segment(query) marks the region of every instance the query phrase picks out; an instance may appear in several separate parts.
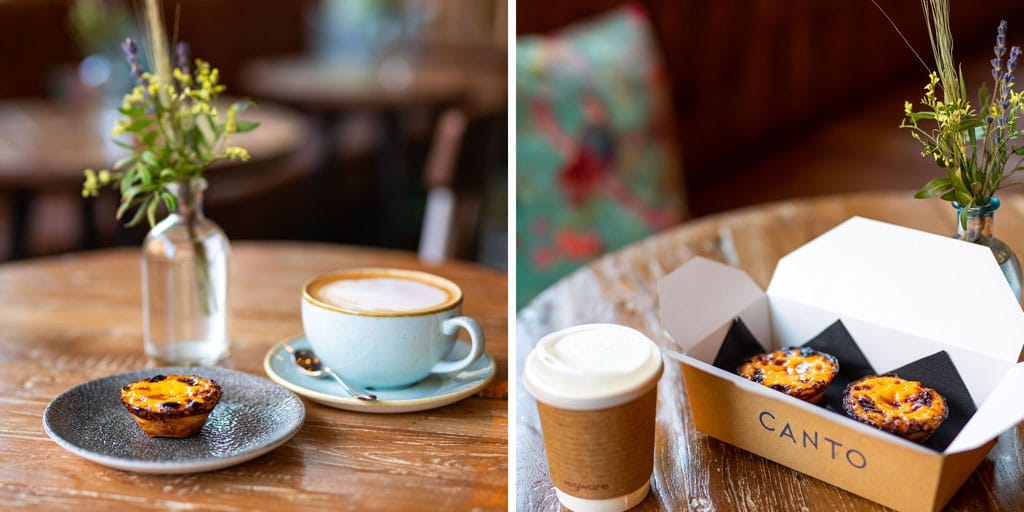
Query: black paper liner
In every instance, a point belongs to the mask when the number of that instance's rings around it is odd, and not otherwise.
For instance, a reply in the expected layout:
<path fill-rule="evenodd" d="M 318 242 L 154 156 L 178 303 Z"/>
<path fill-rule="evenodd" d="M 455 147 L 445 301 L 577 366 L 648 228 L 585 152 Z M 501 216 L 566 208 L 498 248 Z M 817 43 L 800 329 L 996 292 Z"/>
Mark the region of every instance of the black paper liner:
<path fill-rule="evenodd" d="M 727 333 L 725 340 L 719 350 L 713 363 L 714 366 L 730 372 L 735 373 L 741 364 L 748 359 L 765 351 L 741 319 L 737 317 Z"/>
<path fill-rule="evenodd" d="M 919 381 L 928 387 L 935 389 L 946 401 L 950 413 L 924 446 L 940 451 L 944 450 L 953 440 L 966 424 L 976 411 L 975 404 L 963 380 L 947 352 L 941 351 L 888 372 L 895 374 L 904 379 Z"/>
<path fill-rule="evenodd" d="M 927 387 L 933 388 L 946 399 L 949 415 L 928 441 L 921 445 L 940 452 L 946 449 L 976 411 L 974 402 L 961 376 L 946 351 L 941 351 L 882 374 L 895 374 L 902 378 L 919 381 Z M 824 398 L 818 405 L 834 413 L 846 416 L 842 403 L 842 396 L 849 383 L 866 376 L 879 374 L 870 364 L 851 335 L 841 321 L 837 320 L 813 338 L 802 345 L 834 356 L 839 363 L 840 371 L 827 389 Z M 764 352 L 763 348 L 741 319 L 737 317 L 730 327 L 712 365 L 735 374 L 740 365 L 749 358 Z"/>
<path fill-rule="evenodd" d="M 877 374 L 841 321 L 838 320 L 809 341 L 804 345 L 819 351 L 833 356 L 839 361 L 839 371 L 830 386 L 826 389 L 825 396 L 819 404 L 835 412 L 845 415 L 842 398 L 846 388 L 850 383 L 865 376 Z"/>

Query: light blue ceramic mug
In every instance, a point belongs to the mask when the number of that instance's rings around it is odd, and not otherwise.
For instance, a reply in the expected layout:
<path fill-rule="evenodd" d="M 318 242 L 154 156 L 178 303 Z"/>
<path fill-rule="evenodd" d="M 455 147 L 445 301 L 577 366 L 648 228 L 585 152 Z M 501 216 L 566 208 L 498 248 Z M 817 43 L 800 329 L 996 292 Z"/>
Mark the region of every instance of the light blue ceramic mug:
<path fill-rule="evenodd" d="M 368 388 L 383 389 L 404 387 L 415 383 L 432 374 L 446 374 L 461 371 L 484 354 L 484 335 L 476 321 L 461 314 L 463 294 L 456 284 L 439 276 L 419 271 L 384 268 L 360 268 L 337 271 L 315 277 L 304 285 L 301 309 L 305 335 L 319 358 L 347 381 Z M 451 352 L 460 328 L 469 332 L 472 346 L 467 356 L 455 361 L 448 361 L 444 358 Z"/>

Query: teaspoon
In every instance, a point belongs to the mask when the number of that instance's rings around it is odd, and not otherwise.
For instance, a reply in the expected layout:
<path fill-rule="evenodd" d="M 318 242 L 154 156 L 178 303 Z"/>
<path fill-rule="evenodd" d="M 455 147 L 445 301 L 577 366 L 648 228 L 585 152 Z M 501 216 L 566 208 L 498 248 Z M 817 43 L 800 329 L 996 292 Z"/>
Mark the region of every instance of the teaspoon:
<path fill-rule="evenodd" d="M 376 395 L 363 390 L 358 389 L 345 383 L 335 372 L 328 367 L 322 364 L 320 360 L 313 351 L 304 349 L 298 349 L 293 352 L 295 362 L 302 372 L 313 377 L 321 377 L 326 374 L 333 378 L 340 385 L 352 396 L 360 400 L 369 401 L 374 401 L 377 399 Z"/>

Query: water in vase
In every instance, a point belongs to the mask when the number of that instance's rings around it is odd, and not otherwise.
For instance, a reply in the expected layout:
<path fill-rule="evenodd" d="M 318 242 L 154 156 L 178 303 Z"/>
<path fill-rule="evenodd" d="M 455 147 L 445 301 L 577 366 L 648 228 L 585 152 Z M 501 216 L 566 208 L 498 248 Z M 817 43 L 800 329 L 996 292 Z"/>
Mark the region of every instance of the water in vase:
<path fill-rule="evenodd" d="M 184 243 L 171 233 L 169 237 L 147 241 L 142 265 L 144 278 L 143 282 L 145 350 L 147 356 L 162 363 L 181 365 L 207 365 L 216 363 L 226 355 L 229 345 L 226 316 L 227 293 L 226 240 L 218 229 L 213 233 L 203 233 L 197 238 Z"/>

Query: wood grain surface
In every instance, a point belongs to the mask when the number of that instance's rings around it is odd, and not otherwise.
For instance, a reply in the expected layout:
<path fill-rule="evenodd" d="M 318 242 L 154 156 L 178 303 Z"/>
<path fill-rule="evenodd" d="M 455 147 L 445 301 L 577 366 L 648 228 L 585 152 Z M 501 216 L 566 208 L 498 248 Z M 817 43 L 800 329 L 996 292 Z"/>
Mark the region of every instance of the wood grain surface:
<path fill-rule="evenodd" d="M 616 322 L 637 328 L 664 346 L 669 341 L 660 324 L 656 280 L 694 256 L 703 256 L 742 268 L 763 288 L 767 286 L 779 258 L 855 214 L 940 234 L 955 233 L 955 212 L 946 202 L 913 200 L 909 192 L 870 193 L 774 203 L 703 218 L 670 230 L 599 259 L 551 287 L 518 314 L 516 336 L 517 370 L 521 373 L 527 354 L 543 335 L 569 326 L 592 322 Z M 635 510 L 746 511 L 880 511 L 886 508 L 776 463 L 708 437 L 694 429 L 679 365 L 667 365 L 659 386 L 654 475 L 650 496 Z M 998 443 L 946 507 L 950 511 L 1024 510 L 1024 430 L 1020 425 L 1000 436 Z M 557 510 L 559 506 L 548 474 L 535 402 L 519 382 L 516 401 L 517 503 L 518 510 Z M 995 219 L 995 234 L 1019 254 L 1024 250 L 1024 196 L 1006 195 Z M 907 475 L 910 486 L 915 476 Z"/>
<path fill-rule="evenodd" d="M 487 335 L 487 351 L 496 360 L 498 375 L 482 393 L 441 409 L 396 415 L 376 415 L 341 411 L 304 400 L 307 410 L 305 424 L 293 439 L 265 456 L 229 469 L 193 475 L 165 476 L 133 474 L 97 465 L 61 449 L 42 429 L 42 411 L 55 396 L 81 382 L 148 366 L 142 350 L 140 255 L 137 249 L 115 249 L 0 265 L 0 510 L 206 510 L 229 511 L 266 510 L 504 510 L 508 507 L 507 330 L 507 277 L 502 273 L 464 262 L 425 266 L 409 253 L 320 244 L 239 242 L 232 245 L 230 273 L 232 355 L 224 366 L 263 376 L 262 358 L 275 342 L 301 333 L 300 298 L 302 283 L 320 272 L 355 266 L 386 266 L 421 269 L 449 278 L 464 288 L 464 313 L 477 319 Z"/>

